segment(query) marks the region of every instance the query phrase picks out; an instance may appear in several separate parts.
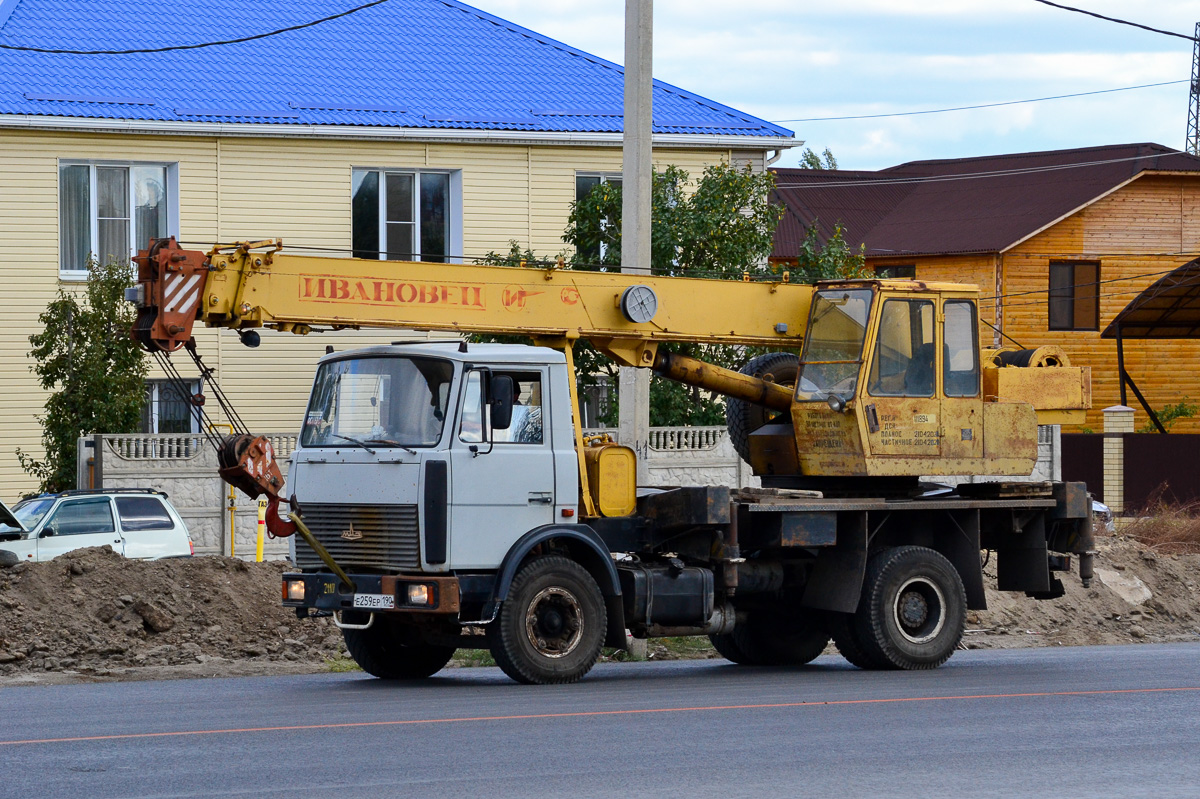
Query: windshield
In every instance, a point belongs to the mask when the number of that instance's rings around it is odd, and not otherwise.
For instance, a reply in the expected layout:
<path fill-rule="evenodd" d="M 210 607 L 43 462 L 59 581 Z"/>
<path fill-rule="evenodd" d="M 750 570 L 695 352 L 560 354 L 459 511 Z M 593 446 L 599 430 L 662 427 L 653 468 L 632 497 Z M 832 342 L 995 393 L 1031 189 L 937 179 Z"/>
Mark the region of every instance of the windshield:
<path fill-rule="evenodd" d="M 21 501 L 12 510 L 14 517 L 23 525 L 26 530 L 31 530 L 38 524 L 55 502 L 54 498 L 45 498 L 43 499 L 32 499 Z M 0 523 L 0 531 L 10 531 L 17 530 L 12 525 Z"/>
<path fill-rule="evenodd" d="M 436 444 L 441 436 L 453 373 L 452 362 L 432 358 L 373 357 L 333 361 L 320 366 L 301 435 L 301 444 L 306 447 L 347 446 L 347 440 L 373 446 L 428 447 Z"/>
<path fill-rule="evenodd" d="M 827 289 L 817 292 L 814 299 L 798 379 L 796 397 L 798 401 L 823 401 L 833 394 L 847 399 L 855 394 L 873 293 L 870 289 Z"/>

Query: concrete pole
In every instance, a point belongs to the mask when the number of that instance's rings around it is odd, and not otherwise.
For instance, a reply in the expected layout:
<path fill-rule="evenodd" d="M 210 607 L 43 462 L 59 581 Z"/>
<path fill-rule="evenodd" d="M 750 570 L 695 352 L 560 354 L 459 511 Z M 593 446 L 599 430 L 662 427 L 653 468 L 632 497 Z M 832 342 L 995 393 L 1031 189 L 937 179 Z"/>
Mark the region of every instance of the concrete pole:
<path fill-rule="evenodd" d="M 649 274 L 651 254 L 652 107 L 652 0 L 626 0 L 624 112 L 623 142 L 622 273 Z M 647 369 L 622 367 L 618 376 L 619 421 L 618 439 L 622 445 L 631 447 L 637 455 L 637 480 L 640 485 L 648 484 L 649 394 L 650 375 Z"/>

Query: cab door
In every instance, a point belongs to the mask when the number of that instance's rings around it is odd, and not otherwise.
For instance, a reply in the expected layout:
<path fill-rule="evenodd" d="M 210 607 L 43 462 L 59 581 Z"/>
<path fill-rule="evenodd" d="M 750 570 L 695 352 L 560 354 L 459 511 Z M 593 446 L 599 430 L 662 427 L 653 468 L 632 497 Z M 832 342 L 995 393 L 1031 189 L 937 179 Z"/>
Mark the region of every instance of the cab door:
<path fill-rule="evenodd" d="M 937 390 L 937 338 L 936 305 L 932 299 L 889 298 L 884 300 L 876 332 L 867 379 L 865 404 L 868 444 L 872 456 L 923 457 L 932 458 L 941 454 L 940 402 Z"/>
<path fill-rule="evenodd" d="M 37 561 L 44 562 L 70 551 L 87 547 L 110 546 L 119 554 L 124 554 L 123 540 L 116 528 L 111 501 L 108 497 L 88 497 L 63 500 L 52 512 L 43 525 L 39 534 L 37 549 Z"/>
<path fill-rule="evenodd" d="M 981 393 L 977 313 L 975 303 L 967 299 L 947 299 L 943 304 L 943 337 L 941 377 L 943 390 L 942 411 L 943 424 L 942 453 L 946 459 L 980 459 L 984 451 L 983 432 L 983 406 Z"/>
<path fill-rule="evenodd" d="M 465 374 L 459 417 L 451 446 L 450 562 L 453 569 L 497 567 L 514 542 L 531 529 L 554 522 L 555 494 L 555 472 L 549 425 L 543 423 L 543 409 L 548 406 L 546 367 L 515 366 L 493 371 L 474 369 Z M 511 376 L 515 399 L 511 424 L 505 429 L 493 429 L 485 396 L 488 377 Z"/>

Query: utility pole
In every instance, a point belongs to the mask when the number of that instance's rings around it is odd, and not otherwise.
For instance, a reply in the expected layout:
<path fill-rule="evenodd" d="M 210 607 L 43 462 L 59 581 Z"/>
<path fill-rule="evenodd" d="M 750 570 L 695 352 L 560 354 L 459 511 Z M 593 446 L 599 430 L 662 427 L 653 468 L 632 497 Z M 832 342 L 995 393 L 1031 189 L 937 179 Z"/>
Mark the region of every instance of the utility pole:
<path fill-rule="evenodd" d="M 1185 149 L 1187 153 L 1194 155 L 1200 155 L 1200 21 L 1195 27 L 1193 59 L 1190 86 L 1190 101 L 1187 139 Z"/>
<path fill-rule="evenodd" d="M 652 124 L 652 0 L 626 0 L 625 17 L 625 62 L 622 195 L 622 250 L 621 269 L 623 273 L 649 274 L 651 254 Z M 618 437 L 620 443 L 633 449 L 637 456 L 637 478 L 639 486 L 648 483 L 649 396 L 650 374 L 645 368 L 621 367 L 618 376 L 619 424 Z"/>

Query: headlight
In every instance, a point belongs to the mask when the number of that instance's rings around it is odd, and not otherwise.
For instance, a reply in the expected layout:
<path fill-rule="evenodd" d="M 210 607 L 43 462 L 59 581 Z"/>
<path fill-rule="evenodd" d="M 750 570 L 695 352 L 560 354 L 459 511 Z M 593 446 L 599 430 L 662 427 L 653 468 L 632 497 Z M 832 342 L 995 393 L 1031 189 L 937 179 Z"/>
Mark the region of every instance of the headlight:
<path fill-rule="evenodd" d="M 409 584 L 407 588 L 408 604 L 413 605 L 427 605 L 431 604 L 432 594 L 429 584 Z"/>
<path fill-rule="evenodd" d="M 283 584 L 283 599 L 286 601 L 303 601 L 305 597 L 305 582 L 302 580 L 285 580 Z"/>

